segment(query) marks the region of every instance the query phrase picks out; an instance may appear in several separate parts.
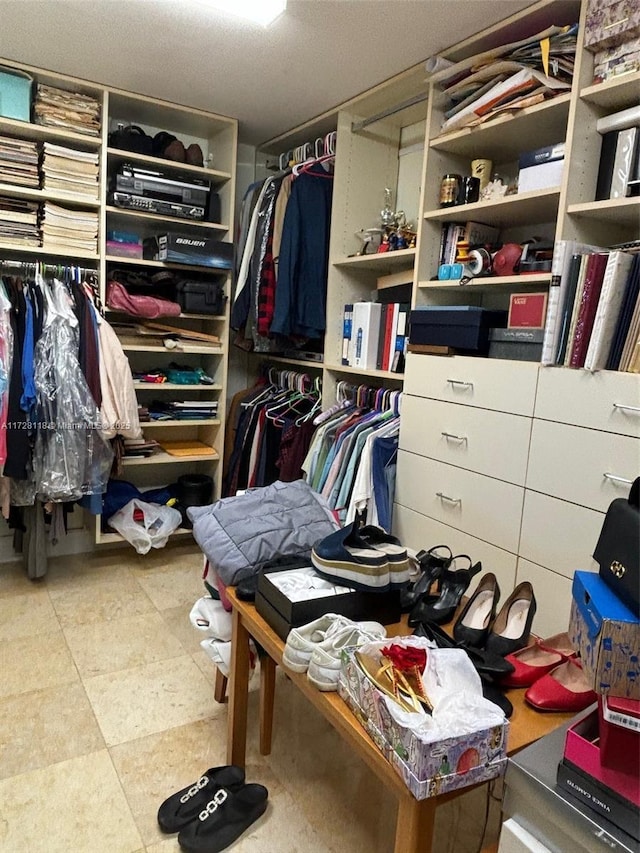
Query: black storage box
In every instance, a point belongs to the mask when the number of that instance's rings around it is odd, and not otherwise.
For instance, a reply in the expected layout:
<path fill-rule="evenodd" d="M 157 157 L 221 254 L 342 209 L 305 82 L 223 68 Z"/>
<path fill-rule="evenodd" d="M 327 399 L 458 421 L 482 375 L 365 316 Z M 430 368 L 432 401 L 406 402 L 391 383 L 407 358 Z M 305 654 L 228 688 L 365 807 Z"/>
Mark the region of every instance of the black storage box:
<path fill-rule="evenodd" d="M 544 329 L 529 329 L 525 328 L 511 329 L 495 328 L 490 330 L 489 339 L 489 350 L 488 354 L 490 358 L 541 362 L 544 333 Z"/>
<path fill-rule="evenodd" d="M 143 255 L 145 259 L 209 267 L 226 270 L 231 270 L 233 266 L 234 254 L 234 245 L 230 243 L 206 237 L 201 237 L 197 235 L 167 232 L 143 240 Z"/>
<path fill-rule="evenodd" d="M 177 300 L 181 307 L 183 313 L 195 313 L 215 315 L 224 315 L 226 297 L 224 293 L 224 286 L 220 282 L 209 281 L 184 280 L 179 282 L 176 289 L 177 293 Z"/>
<path fill-rule="evenodd" d="M 412 311 L 410 317 L 411 326 L 409 340 L 410 344 L 418 344 L 450 347 L 463 352 L 486 355 L 489 349 L 489 332 L 492 327 L 506 327 L 507 311 L 490 310 L 472 306 L 427 306 Z"/>
<path fill-rule="evenodd" d="M 365 620 L 372 620 L 387 624 L 397 623 L 401 617 L 399 590 L 384 593 L 353 590 L 339 594 L 295 601 L 290 599 L 271 581 L 270 577 L 274 572 L 291 571 L 299 571 L 286 566 L 267 570 L 260 573 L 255 603 L 257 611 L 274 630 L 282 640 L 286 639 L 291 628 L 300 627 L 328 613 L 338 613 L 356 621 Z"/>

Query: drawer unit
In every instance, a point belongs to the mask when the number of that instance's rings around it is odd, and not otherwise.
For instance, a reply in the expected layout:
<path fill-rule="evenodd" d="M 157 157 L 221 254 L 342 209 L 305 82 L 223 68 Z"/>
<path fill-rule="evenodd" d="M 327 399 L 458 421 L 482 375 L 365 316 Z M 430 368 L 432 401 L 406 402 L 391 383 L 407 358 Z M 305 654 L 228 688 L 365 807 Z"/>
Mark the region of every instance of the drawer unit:
<path fill-rule="evenodd" d="M 603 48 L 615 46 L 634 37 L 640 33 L 640 6 L 636 0 L 620 0 L 610 3 L 604 3 L 600 0 L 589 0 L 587 11 L 584 46 L 594 52 Z"/>
<path fill-rule="evenodd" d="M 630 484 L 638 475 L 640 467 L 640 442 L 633 438 L 534 419 L 526 487 L 604 513 L 614 498 L 628 496 Z"/>
<path fill-rule="evenodd" d="M 605 371 L 596 372 L 567 370 L 554 368 L 540 368 L 534 415 L 536 417 L 640 438 L 640 376 L 634 374 Z"/>
<path fill-rule="evenodd" d="M 605 517 L 603 513 L 526 489 L 525 494 L 521 536 L 519 552 L 525 558 L 563 575 L 571 579 L 575 570 L 588 570 L 595 564 L 592 555 Z"/>
<path fill-rule="evenodd" d="M 517 573 L 516 582 L 528 581 L 532 584 L 536 598 L 537 608 L 532 627 L 533 633 L 544 638 L 567 629 L 568 625 L 572 598 L 572 581 L 567 578 L 529 561 L 519 556 L 517 566 Z"/>
<path fill-rule="evenodd" d="M 484 572 L 491 571 L 495 574 L 505 597 L 515 584 L 516 568 L 517 559 L 515 555 L 450 526 L 396 503 L 394 507 L 393 524 L 393 533 L 400 538 L 403 544 L 416 550 L 427 549 L 440 544 L 447 545 L 454 554 L 464 553 L 469 555 L 474 562 L 481 561 Z M 472 580 L 471 591 L 475 588 L 480 576 Z"/>
<path fill-rule="evenodd" d="M 515 414 L 531 416 L 533 412 L 538 371 L 538 363 L 515 362 L 458 356 L 440 358 L 408 353 L 404 389 L 407 394 Z"/>
<path fill-rule="evenodd" d="M 520 487 L 403 451 L 398 452 L 396 502 L 513 553 L 517 553 L 524 490 Z"/>
<path fill-rule="evenodd" d="M 403 402 L 400 438 L 400 447 L 408 451 L 519 485 L 524 485 L 525 480 L 532 419 L 520 416 L 405 395 Z"/>

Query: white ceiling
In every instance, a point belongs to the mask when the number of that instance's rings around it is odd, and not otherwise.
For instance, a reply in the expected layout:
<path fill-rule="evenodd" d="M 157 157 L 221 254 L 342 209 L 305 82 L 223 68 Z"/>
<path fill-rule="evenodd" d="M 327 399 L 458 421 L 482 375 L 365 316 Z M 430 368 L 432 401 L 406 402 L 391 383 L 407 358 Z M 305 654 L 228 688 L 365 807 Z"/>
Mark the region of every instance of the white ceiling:
<path fill-rule="evenodd" d="M 0 0 L 0 57 L 239 118 L 241 142 L 260 143 L 340 103 L 529 4 L 532 0 L 289 0 L 287 12 L 266 30 L 210 8 L 205 0 Z"/>

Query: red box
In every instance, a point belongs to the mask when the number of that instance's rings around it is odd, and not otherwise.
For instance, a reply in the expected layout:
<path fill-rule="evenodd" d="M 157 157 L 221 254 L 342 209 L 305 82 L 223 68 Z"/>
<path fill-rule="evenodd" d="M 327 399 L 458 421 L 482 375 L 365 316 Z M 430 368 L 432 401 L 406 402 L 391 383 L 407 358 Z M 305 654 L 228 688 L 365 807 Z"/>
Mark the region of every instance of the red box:
<path fill-rule="evenodd" d="M 625 762 L 625 756 L 621 756 L 621 763 L 625 764 L 623 769 L 604 766 L 601 761 L 599 724 L 597 711 L 594 710 L 567 730 L 564 753 L 564 757 L 577 767 L 637 806 L 640 806 L 640 778 L 633 768 L 633 757 L 627 756 L 630 760 Z"/>
<path fill-rule="evenodd" d="M 510 297 L 508 320 L 507 328 L 520 328 L 543 329 L 545 325 L 547 302 L 547 292 L 538 293 L 513 293 Z"/>
<path fill-rule="evenodd" d="M 628 767 L 636 776 L 640 776 L 640 701 L 609 696 L 598 696 L 598 706 L 601 762 L 603 766 L 625 772 Z"/>

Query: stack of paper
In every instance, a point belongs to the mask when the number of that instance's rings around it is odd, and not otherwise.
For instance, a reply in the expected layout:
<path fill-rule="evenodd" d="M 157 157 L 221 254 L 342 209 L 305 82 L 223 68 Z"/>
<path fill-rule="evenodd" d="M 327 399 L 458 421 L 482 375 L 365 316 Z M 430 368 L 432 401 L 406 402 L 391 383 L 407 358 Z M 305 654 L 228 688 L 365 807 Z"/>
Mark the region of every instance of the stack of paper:
<path fill-rule="evenodd" d="M 100 132 L 99 105 L 97 100 L 89 96 L 71 92 L 42 84 L 38 84 L 34 107 L 35 113 L 35 123 L 43 125 L 51 126 L 93 136 L 98 136 Z"/>
<path fill-rule="evenodd" d="M 69 251 L 80 250 L 84 252 L 97 253 L 98 214 L 92 212 L 72 210 L 56 205 L 47 200 L 44 205 L 44 213 L 42 224 L 43 247 L 56 251 Z"/>
<path fill-rule="evenodd" d="M 0 136 L 0 183 L 5 183 L 33 188 L 39 188 L 38 162 L 38 151 L 36 142 Z"/>
<path fill-rule="evenodd" d="M 84 152 L 46 142 L 44 144 L 43 173 L 44 180 L 43 189 L 48 190 L 67 192 L 98 200 L 98 152 Z"/>
<path fill-rule="evenodd" d="M 150 407 L 150 415 L 153 420 L 200 420 L 213 419 L 217 417 L 218 405 L 217 401 L 194 401 L 176 402 L 154 401 Z"/>
<path fill-rule="evenodd" d="M 0 197 L 0 242 L 4 244 L 28 247 L 39 247 L 40 241 L 37 221 L 38 215 L 38 203 L 17 199 Z"/>

